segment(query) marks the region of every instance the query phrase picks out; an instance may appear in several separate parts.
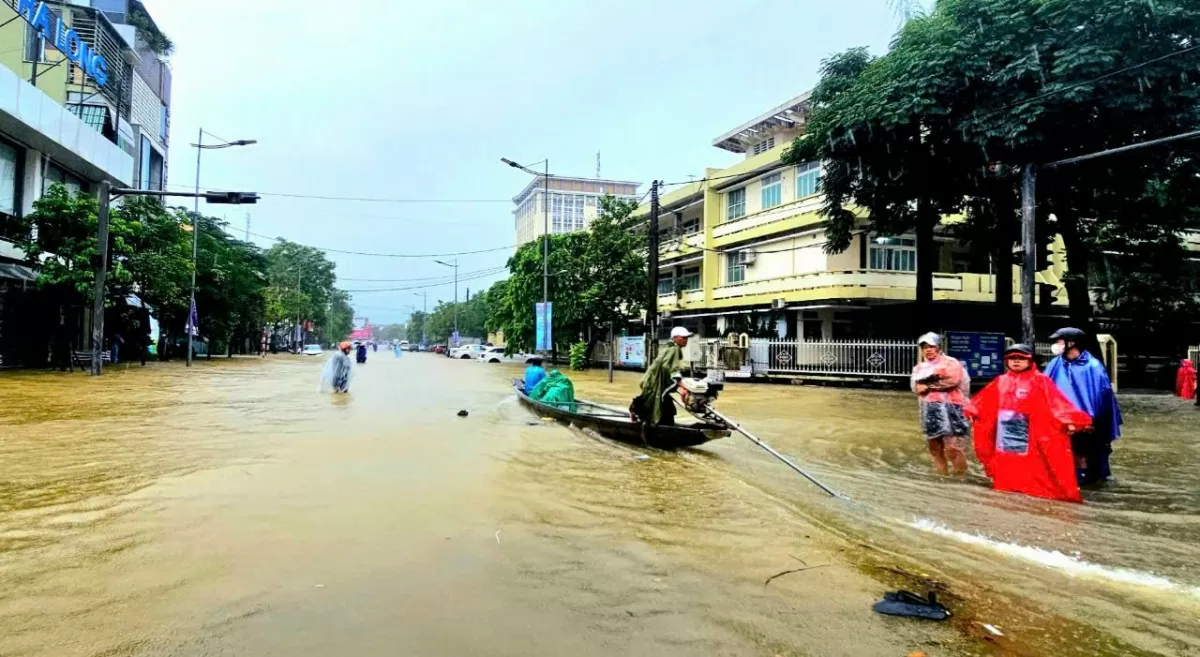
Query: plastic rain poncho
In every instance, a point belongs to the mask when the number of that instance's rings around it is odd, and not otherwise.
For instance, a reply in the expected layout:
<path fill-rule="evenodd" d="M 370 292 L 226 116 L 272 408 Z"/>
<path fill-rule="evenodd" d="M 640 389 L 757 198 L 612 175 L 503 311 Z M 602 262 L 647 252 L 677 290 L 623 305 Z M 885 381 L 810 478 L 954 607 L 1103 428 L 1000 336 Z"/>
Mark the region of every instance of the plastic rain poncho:
<path fill-rule="evenodd" d="M 1176 395 L 1183 399 L 1192 399 L 1196 397 L 1197 385 L 1197 372 L 1191 360 L 1182 360 L 1176 378 Z"/>
<path fill-rule="evenodd" d="M 320 390 L 324 392 L 344 393 L 348 392 L 352 371 L 352 365 L 348 355 L 339 350 L 328 360 L 322 374 Z"/>
<path fill-rule="evenodd" d="M 1068 425 L 1082 430 L 1090 425 L 1090 417 L 1075 407 L 1050 379 L 1031 364 L 1030 370 L 1019 373 L 1009 372 L 997 378 L 970 400 L 967 411 L 974 422 L 974 444 L 976 453 L 995 489 L 1021 493 L 1035 497 L 1078 502 L 1082 501 L 1076 476 Z"/>
<path fill-rule="evenodd" d="M 653 424 L 673 424 L 675 413 L 674 402 L 665 396 L 676 387 L 675 379 L 681 371 L 683 363 L 682 348 L 673 342 L 666 346 L 648 368 L 641 381 L 641 395 L 634 400 L 633 406 L 638 409 L 637 416 L 643 422 Z"/>
<path fill-rule="evenodd" d="M 1109 459 L 1112 450 L 1111 443 L 1121 436 L 1120 428 L 1123 422 L 1115 394 L 1103 363 L 1084 350 L 1076 360 L 1070 360 L 1062 356 L 1055 357 L 1046 368 L 1046 375 L 1050 377 L 1058 388 L 1078 409 L 1083 411 L 1091 417 L 1092 431 L 1079 434 L 1075 437 L 1076 456 L 1086 457 L 1087 465 L 1080 474 L 1081 482 L 1086 483 L 1105 480 L 1110 476 Z"/>
<path fill-rule="evenodd" d="M 921 384 L 928 386 L 926 392 L 918 394 L 922 430 L 927 440 L 947 436 L 966 436 L 970 432 L 963 411 L 970 389 L 970 378 L 965 368 L 957 359 L 940 353 L 935 359 L 922 361 L 914 367 L 910 380 L 912 391 L 917 393 L 917 386 Z"/>

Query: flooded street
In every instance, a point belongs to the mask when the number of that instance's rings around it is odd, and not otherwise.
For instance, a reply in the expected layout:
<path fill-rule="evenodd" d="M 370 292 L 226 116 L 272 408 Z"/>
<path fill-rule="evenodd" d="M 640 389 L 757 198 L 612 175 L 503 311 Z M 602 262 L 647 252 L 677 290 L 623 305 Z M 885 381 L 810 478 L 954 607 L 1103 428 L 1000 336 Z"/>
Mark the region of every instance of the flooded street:
<path fill-rule="evenodd" d="M 914 401 L 901 393 L 743 385 L 724 394 L 720 407 L 854 501 L 832 500 L 738 436 L 678 454 L 637 450 L 541 419 L 517 403 L 507 384 L 519 369 L 410 353 L 398 360 L 380 351 L 356 371 L 349 397 L 317 394 L 322 359 L 272 358 L 109 370 L 103 378 L 47 373 L 0 373 L 0 655 L 53 657 L 148 655 L 890 655 L 925 654 L 1200 655 L 1200 483 L 1200 440 L 1194 409 L 1166 398 L 1128 398 L 1126 431 L 1113 458 L 1116 481 L 1073 506 L 993 493 L 976 469 L 966 481 L 933 477 L 916 427 Z M 878 616 L 869 607 L 888 588 L 936 586 L 957 615 L 952 623 L 935 624 Z M 596 370 L 573 377 L 580 397 L 627 405 L 638 375 L 620 372 L 614 385 Z M 1006 635 L 988 640 L 980 623 L 996 624 Z M 778 572 L 807 569 L 764 582 Z"/>

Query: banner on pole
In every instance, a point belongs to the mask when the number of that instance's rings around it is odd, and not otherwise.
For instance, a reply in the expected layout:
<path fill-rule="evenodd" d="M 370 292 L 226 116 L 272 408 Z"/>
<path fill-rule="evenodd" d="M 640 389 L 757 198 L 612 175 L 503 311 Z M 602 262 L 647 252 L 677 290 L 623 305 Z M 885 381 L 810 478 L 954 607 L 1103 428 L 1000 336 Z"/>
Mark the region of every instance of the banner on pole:
<path fill-rule="evenodd" d="M 541 351 L 547 351 L 552 350 L 552 302 L 535 303 L 536 327 L 536 350 Z"/>
<path fill-rule="evenodd" d="M 199 336 L 197 307 L 194 298 L 191 303 L 187 325 L 186 329 L 187 333 L 193 336 Z"/>

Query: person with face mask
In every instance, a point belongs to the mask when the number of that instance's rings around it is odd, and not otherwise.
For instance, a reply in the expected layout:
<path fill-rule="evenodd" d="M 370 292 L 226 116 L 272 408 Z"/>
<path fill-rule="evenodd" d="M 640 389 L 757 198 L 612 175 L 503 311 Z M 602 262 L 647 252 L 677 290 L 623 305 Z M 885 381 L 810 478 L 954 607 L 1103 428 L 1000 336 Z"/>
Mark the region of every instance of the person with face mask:
<path fill-rule="evenodd" d="M 1026 345 L 1016 344 L 1004 351 L 1006 373 L 998 377 L 971 399 L 966 412 L 974 423 L 974 442 L 976 453 L 995 489 L 1021 493 L 1042 498 L 1082 502 L 1075 471 L 1070 434 L 1089 425 L 1091 418 L 1072 404 L 1048 376 L 1039 372 L 1033 361 L 1033 350 Z"/>
<path fill-rule="evenodd" d="M 940 351 L 940 336 L 935 333 L 928 333 L 918 338 L 923 360 L 914 367 L 910 380 L 912 391 L 918 395 L 921 422 L 926 444 L 935 468 L 940 473 L 964 474 L 967 468 L 966 449 L 969 426 L 962 410 L 970 390 L 970 378 L 964 366 L 957 360 Z"/>
<path fill-rule="evenodd" d="M 1046 373 L 1065 396 L 1080 410 L 1088 414 L 1092 420 L 1090 429 L 1073 435 L 1072 440 L 1078 480 L 1082 484 L 1104 481 L 1110 476 L 1109 458 L 1112 451 L 1111 443 L 1120 437 L 1122 420 L 1120 409 L 1105 366 L 1084 348 L 1086 335 L 1080 328 L 1061 328 L 1049 337 L 1056 342 L 1052 347 L 1055 357 L 1047 366 Z"/>

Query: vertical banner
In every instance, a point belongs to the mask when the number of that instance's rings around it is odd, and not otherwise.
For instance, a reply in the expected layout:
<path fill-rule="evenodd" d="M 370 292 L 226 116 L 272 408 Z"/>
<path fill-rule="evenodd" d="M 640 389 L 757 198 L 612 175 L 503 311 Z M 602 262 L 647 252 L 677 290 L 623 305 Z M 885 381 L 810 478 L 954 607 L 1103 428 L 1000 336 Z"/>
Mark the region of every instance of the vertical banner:
<path fill-rule="evenodd" d="M 536 350 L 541 351 L 552 351 L 552 302 L 535 303 L 536 345 Z"/>

